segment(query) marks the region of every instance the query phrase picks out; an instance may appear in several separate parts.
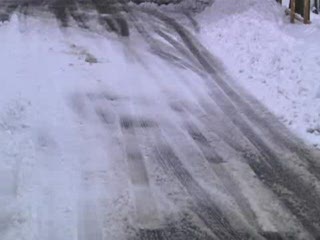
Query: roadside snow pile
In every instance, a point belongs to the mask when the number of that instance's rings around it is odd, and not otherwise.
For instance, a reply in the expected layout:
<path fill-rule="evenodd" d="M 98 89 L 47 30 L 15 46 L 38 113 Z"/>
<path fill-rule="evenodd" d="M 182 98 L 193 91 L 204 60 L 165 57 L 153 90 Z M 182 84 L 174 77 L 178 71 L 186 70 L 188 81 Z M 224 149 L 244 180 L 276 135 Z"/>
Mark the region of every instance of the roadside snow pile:
<path fill-rule="evenodd" d="M 203 11 L 207 8 L 214 4 L 215 0 L 133 0 L 129 2 L 131 2 L 142 5 L 142 6 L 150 8 L 155 8 L 158 10 L 162 9 L 165 12 L 175 12 L 189 14 L 187 15 L 199 13 Z"/>
<path fill-rule="evenodd" d="M 198 19 L 202 28 L 200 35 L 202 40 L 213 53 L 223 60 L 226 67 L 231 73 L 234 79 L 242 85 L 279 117 L 289 128 L 313 145 L 320 148 L 320 83 L 319 79 L 320 73 L 320 47 L 317 43 L 320 36 L 320 20 L 314 16 L 312 25 L 308 26 L 300 24 L 290 25 L 288 19 L 284 16 L 283 9 L 278 6 L 271 1 L 246 0 L 242 1 L 230 0 L 216 0 L 214 6 L 203 13 Z"/>

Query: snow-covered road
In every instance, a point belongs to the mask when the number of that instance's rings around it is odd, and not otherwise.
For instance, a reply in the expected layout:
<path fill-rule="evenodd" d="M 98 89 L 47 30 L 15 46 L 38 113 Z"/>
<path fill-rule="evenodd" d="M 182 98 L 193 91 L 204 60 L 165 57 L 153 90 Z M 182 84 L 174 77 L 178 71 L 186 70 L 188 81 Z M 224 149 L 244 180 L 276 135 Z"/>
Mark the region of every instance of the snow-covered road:
<path fill-rule="evenodd" d="M 55 20 L 45 16 L 34 18 L 14 15 L 10 22 L 0 25 L 1 44 L 0 49 L 1 79 L 0 103 L 0 240 L 83 240 L 162 239 L 178 240 L 199 239 L 318 239 L 320 235 L 320 170 L 319 153 L 309 148 L 281 124 L 278 119 L 241 87 L 228 75 L 221 62 L 208 51 L 191 32 L 192 18 L 167 14 L 149 7 L 141 8 L 132 7 L 130 15 L 134 28 L 129 39 L 123 38 L 101 31 L 92 32 L 76 28 L 59 28 Z"/>

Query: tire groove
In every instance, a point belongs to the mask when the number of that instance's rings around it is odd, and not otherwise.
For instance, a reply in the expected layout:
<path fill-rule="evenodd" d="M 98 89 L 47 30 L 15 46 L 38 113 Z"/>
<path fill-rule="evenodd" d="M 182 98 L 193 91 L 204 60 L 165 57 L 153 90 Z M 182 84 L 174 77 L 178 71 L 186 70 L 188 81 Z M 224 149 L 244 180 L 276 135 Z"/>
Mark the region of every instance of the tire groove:
<path fill-rule="evenodd" d="M 259 175 L 257 165 L 263 165 L 265 174 L 269 174 L 267 184 L 275 193 L 279 198 L 291 211 L 299 219 L 301 223 L 315 238 L 319 237 L 320 227 L 316 225 L 320 222 L 320 209 L 318 203 L 320 199 L 317 193 L 314 192 L 314 189 L 303 182 L 296 182 L 298 176 L 284 169 L 284 165 L 280 165 L 281 161 L 276 154 L 261 138 L 257 137 L 257 133 L 250 126 L 249 122 L 245 119 L 243 114 L 245 113 L 247 117 L 254 117 L 259 123 L 254 124 L 261 125 L 258 118 L 253 111 L 252 113 L 246 108 L 232 101 L 239 100 L 243 105 L 247 105 L 217 73 L 203 54 L 203 51 L 196 47 L 195 41 L 184 27 L 180 25 L 174 20 L 162 14 L 155 10 L 146 11 L 156 16 L 173 27 L 186 45 L 211 76 L 213 81 L 207 84 L 211 91 L 210 96 L 213 100 L 230 119 L 234 124 L 259 152 L 259 162 L 255 161 L 248 161 L 251 168 Z M 277 189 L 273 187 L 274 183 L 274 179 L 281 179 L 281 187 L 291 192 L 295 193 L 291 196 L 295 200 L 290 202 L 288 198 L 282 199 L 282 193 Z M 305 214 L 299 210 L 304 208 Z M 196 44 L 202 46 L 198 42 Z M 239 110 L 235 107 L 238 106 Z"/>
<path fill-rule="evenodd" d="M 219 208 L 214 204 L 210 198 L 209 194 L 195 181 L 191 174 L 183 165 L 180 159 L 176 155 L 170 146 L 165 140 L 161 133 L 158 133 L 158 142 L 156 145 L 154 150 L 156 159 L 164 169 L 173 173 L 184 187 L 189 194 L 192 198 L 194 202 L 193 210 L 212 232 L 220 239 L 242 239 L 239 235 L 233 228 L 226 217 L 223 214 Z"/>
<path fill-rule="evenodd" d="M 243 194 L 239 188 L 236 182 L 225 167 L 219 163 L 223 163 L 223 157 L 220 156 L 211 145 L 208 140 L 205 136 L 194 124 L 188 123 L 187 127 L 187 131 L 206 159 L 212 166 L 212 169 L 224 186 L 228 192 L 233 198 L 239 207 L 242 213 L 245 217 L 248 223 L 253 226 L 258 232 L 262 230 L 260 228 L 257 224 L 257 219 L 256 215 L 253 211 L 248 201 Z M 208 154 L 208 149 L 211 151 Z"/>

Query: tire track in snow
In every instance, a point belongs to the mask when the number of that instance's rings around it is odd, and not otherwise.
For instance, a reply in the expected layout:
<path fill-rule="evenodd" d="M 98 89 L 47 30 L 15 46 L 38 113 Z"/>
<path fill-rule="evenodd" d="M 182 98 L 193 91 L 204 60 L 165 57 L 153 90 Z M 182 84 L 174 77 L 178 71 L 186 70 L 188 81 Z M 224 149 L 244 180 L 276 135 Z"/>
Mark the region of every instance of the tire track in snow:
<path fill-rule="evenodd" d="M 79 212 L 77 229 L 78 231 L 78 240 L 86 240 L 90 239 L 99 240 L 104 240 L 103 229 L 103 215 L 101 203 L 102 200 L 103 188 L 102 180 L 101 179 L 105 173 L 103 171 L 93 170 L 83 170 L 81 178 L 82 179 L 81 186 L 82 188 L 80 194 L 78 202 L 78 214 Z M 94 159 L 90 160 L 94 162 Z"/>
<path fill-rule="evenodd" d="M 136 214 L 136 221 L 137 225 L 141 225 L 142 228 L 148 228 L 148 226 L 153 227 L 152 225 L 156 224 L 159 219 L 157 211 L 157 207 L 150 188 L 148 174 L 145 166 L 143 153 L 139 144 L 140 141 L 136 135 L 135 130 L 137 123 L 131 115 L 120 117 L 120 125 L 123 136 L 123 140 L 129 172 L 134 196 L 135 200 Z M 141 121 L 141 127 L 148 127 L 149 123 L 145 121 Z"/>
<path fill-rule="evenodd" d="M 195 180 L 192 175 L 183 165 L 181 161 L 174 152 L 171 146 L 170 146 L 162 135 L 160 131 L 157 131 L 156 134 L 157 142 L 154 147 L 155 156 L 160 165 L 169 172 L 172 172 L 189 194 L 193 200 L 193 209 L 192 209 L 208 228 L 220 239 L 242 239 L 240 235 L 234 230 L 229 221 L 224 215 L 221 211 L 211 199 L 209 195 Z"/>
<path fill-rule="evenodd" d="M 178 110 L 176 104 L 170 104 L 173 110 L 177 112 L 179 115 L 183 114 L 182 119 L 186 122 L 184 125 L 191 129 L 191 135 L 198 144 L 200 149 L 203 148 L 204 156 L 208 155 L 208 146 L 217 144 L 217 148 L 221 148 L 220 161 L 215 162 L 222 162 L 228 159 L 232 153 L 235 154 L 236 161 L 240 161 L 242 165 L 247 165 L 250 169 L 250 165 L 247 164 L 245 158 L 250 156 L 259 159 L 259 152 L 253 148 L 245 138 L 223 113 L 216 111 L 214 102 L 208 102 L 204 100 L 199 95 L 199 106 L 203 108 L 198 110 L 198 107 L 185 104 L 178 104 Z M 234 162 L 218 164 L 212 164 L 212 167 L 216 173 L 226 185 L 224 186 L 229 186 L 229 191 L 234 198 L 234 199 L 242 209 L 243 216 L 246 216 L 247 220 L 251 218 L 251 224 L 257 232 L 259 234 L 267 239 L 271 236 L 275 237 L 292 238 L 293 235 L 304 229 L 297 225 L 295 225 L 297 229 L 288 230 L 289 225 L 287 224 L 278 226 L 278 224 L 286 219 L 288 220 L 295 216 L 287 216 L 287 210 L 284 208 L 278 210 L 286 215 L 286 217 L 281 217 L 277 216 L 278 223 L 273 223 L 274 219 L 269 219 L 277 231 L 266 232 L 259 227 L 256 221 L 256 214 L 252 210 L 247 198 L 237 186 L 237 182 L 241 183 L 241 185 L 250 183 L 241 175 L 249 173 L 241 173 L 239 177 L 237 173 L 237 179 L 232 180 L 232 176 L 228 177 L 230 174 L 228 168 L 223 169 L 219 169 L 220 165 L 224 166 L 228 166 L 232 169 L 236 166 Z M 250 203 L 257 201 L 256 197 L 249 195 Z M 274 201 L 272 196 L 268 196 L 266 201 Z M 265 188 L 264 192 L 269 195 L 269 188 Z M 257 184 L 256 178 L 254 178 L 252 183 L 249 184 Z M 258 205 L 270 204 L 270 202 L 263 202 Z M 210 140 L 206 136 L 208 132 L 212 140 Z M 265 208 L 261 208 L 258 212 L 264 212 Z M 291 224 L 300 224 L 295 221 L 294 220 Z M 263 215 L 259 214 L 264 222 L 264 219 Z M 258 178 L 263 185 L 260 188 L 265 184 Z M 197 128 L 201 125 L 201 130 Z M 224 177 L 223 175 L 225 171 L 226 175 Z M 280 197 L 278 200 L 283 201 Z"/>
<path fill-rule="evenodd" d="M 124 101 L 118 101 L 117 97 L 107 97 L 103 94 L 102 98 L 108 102 L 114 102 L 114 104 L 108 104 L 116 116 L 110 116 L 111 114 L 107 110 L 98 109 L 97 112 L 100 121 L 110 129 L 110 124 L 115 129 L 119 128 L 121 132 L 121 139 L 127 164 L 130 183 L 130 190 L 132 194 L 135 210 L 133 218 L 134 225 L 132 226 L 137 232 L 138 236 L 144 239 L 164 239 L 162 232 L 164 232 L 160 225 L 160 217 L 158 213 L 157 204 L 154 198 L 150 186 L 148 173 L 145 164 L 145 159 L 143 151 L 140 145 L 141 141 L 139 137 L 136 133 L 136 128 L 151 128 L 157 125 L 156 123 L 147 119 L 138 118 L 133 115 L 131 99 L 121 99 Z M 101 100 L 100 96 L 96 95 Z"/>
<path fill-rule="evenodd" d="M 101 145 L 100 133 L 104 137 L 104 131 L 112 130 L 111 134 L 118 129 L 115 128 L 115 118 L 112 112 L 106 111 L 100 105 L 108 105 L 110 101 L 118 100 L 117 96 L 105 92 L 97 93 L 90 92 L 85 94 L 76 93 L 71 96 L 69 105 L 76 114 L 81 120 L 81 138 L 85 139 L 84 146 L 89 145 L 93 152 L 88 152 L 84 149 L 79 149 L 81 157 L 80 158 L 81 162 L 79 190 L 77 202 L 77 239 L 82 240 L 94 239 L 95 240 L 104 240 L 108 235 L 108 222 L 107 215 L 111 213 L 107 208 L 114 205 L 108 205 L 110 199 L 122 197 L 115 194 L 107 192 L 108 184 L 113 184 L 113 182 L 109 182 L 110 178 L 109 160 L 108 152 L 104 149 L 107 145 L 115 152 L 117 151 L 116 146 L 112 145 L 107 141 Z M 84 119 L 87 124 L 83 124 Z M 88 130 L 86 125 L 90 125 Z"/>
<path fill-rule="evenodd" d="M 186 46 L 195 56 L 206 71 L 212 76 L 211 81 L 206 81 L 211 92 L 210 96 L 224 113 L 249 141 L 259 154 L 256 159 L 251 158 L 247 158 L 248 163 L 260 179 L 269 187 L 300 221 L 310 234 L 312 234 L 315 238 L 319 237 L 320 229 L 319 222 L 320 210 L 317 203 L 320 199 L 318 193 L 315 192 L 313 187 L 308 185 L 303 181 L 298 180 L 297 175 L 284 166 L 281 160 L 277 154 L 264 139 L 258 137 L 258 132 L 252 128 L 256 125 L 260 130 L 271 131 L 272 140 L 277 136 L 269 123 L 257 115 L 255 111 L 251 109 L 249 104 L 242 99 L 219 75 L 213 65 L 208 59 L 209 53 L 199 46 L 201 46 L 187 31 L 174 20 L 156 11 L 147 11 L 172 26 L 184 42 Z M 282 138 L 281 144 L 285 144 L 288 140 Z M 285 191 L 293 193 L 285 196 Z M 271 134 L 264 134 L 265 139 Z M 281 135 L 278 135 L 281 140 Z"/>
<path fill-rule="evenodd" d="M 196 222 L 195 219 L 186 220 L 184 216 L 177 215 L 178 220 L 174 221 L 162 217 L 162 224 L 158 228 L 152 229 L 140 229 L 134 239 L 153 239 L 158 238 L 158 239 L 193 240 L 209 240 L 213 239 L 212 235 L 208 234 L 209 230 L 208 228 L 204 227 L 204 223 L 198 224 L 199 218 Z M 155 145 L 157 145 L 153 138 L 157 135 L 160 128 L 161 128 L 162 122 L 157 122 L 159 119 L 150 116 L 143 111 L 139 113 L 139 106 L 137 110 L 137 114 L 142 114 L 143 117 L 139 116 L 133 118 L 134 126 L 136 126 L 136 131 L 142 144 L 144 144 L 144 148 L 148 157 L 148 166 L 153 165 L 151 169 L 156 166 L 157 170 L 159 163 L 157 157 L 158 156 L 155 152 Z M 149 182 L 157 185 L 156 182 L 160 179 L 158 178 L 165 179 L 169 177 L 164 174 L 158 175 L 153 173 L 153 181 Z M 177 190 L 173 186 L 172 180 L 167 180 L 170 186 L 163 186 L 164 188 Z M 170 200 L 173 200 L 175 205 L 178 204 L 177 208 L 181 206 L 174 200 L 170 198 Z M 189 209 L 187 213 L 191 212 L 193 215 L 193 211 Z M 183 201 L 187 201 L 187 199 L 183 199 Z M 186 210 L 182 210 L 184 214 Z M 172 192 L 169 190 L 169 195 Z M 158 119 L 156 121 L 152 119 Z M 151 187 L 157 187 L 156 185 Z M 185 194 L 189 195 L 187 192 Z M 176 182 L 179 184 L 179 181 Z M 182 190 L 181 188 L 178 189 Z"/>
<path fill-rule="evenodd" d="M 217 153 L 216 149 L 212 145 L 204 134 L 195 123 L 190 115 L 187 104 L 180 104 L 178 110 L 179 111 L 175 111 L 180 118 L 183 124 L 183 129 L 190 138 L 198 148 L 204 157 L 208 162 L 211 166 L 214 173 L 222 183 L 228 193 L 238 205 L 243 215 L 248 223 L 258 232 L 262 232 L 261 228 L 257 224 L 257 218 L 250 205 L 247 198 L 245 197 L 237 183 L 236 179 L 233 178 L 227 167 L 228 163 L 224 166 L 225 161 L 224 157 Z M 214 125 L 214 129 L 219 129 L 223 132 L 225 129 L 222 124 L 216 125 L 212 122 L 209 123 Z M 259 238 L 258 233 L 254 233 L 256 234 L 255 238 Z M 168 105 L 173 106 L 172 103 Z M 178 109 L 173 108 L 174 111 Z M 247 232 L 250 232 L 249 228 Z"/>
<path fill-rule="evenodd" d="M 247 222 L 256 230 L 261 231 L 257 224 L 257 219 L 255 214 L 250 206 L 248 201 L 241 191 L 236 181 L 229 172 L 227 168 L 223 164 L 223 157 L 218 154 L 211 145 L 206 137 L 195 124 L 189 122 L 187 125 L 187 131 L 192 139 L 193 139 L 203 154 L 205 158 L 212 166 L 213 171 L 219 178 L 219 179 L 223 184 L 227 191 L 237 204 L 241 210 L 242 213 L 245 217 Z"/>

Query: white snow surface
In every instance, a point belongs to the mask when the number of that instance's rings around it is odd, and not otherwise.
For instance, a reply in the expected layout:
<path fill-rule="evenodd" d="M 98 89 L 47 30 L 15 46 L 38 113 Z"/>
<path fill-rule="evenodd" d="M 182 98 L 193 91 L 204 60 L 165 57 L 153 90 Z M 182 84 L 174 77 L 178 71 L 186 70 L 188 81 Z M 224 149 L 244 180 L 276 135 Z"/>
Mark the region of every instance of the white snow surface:
<path fill-rule="evenodd" d="M 120 130 L 111 135 L 102 127 L 97 115 L 91 113 L 100 109 L 107 111 L 109 106 L 99 103 L 99 99 L 91 105 L 84 99 L 94 92 L 129 100 L 140 108 L 134 108 L 138 115 L 147 112 L 162 122 L 177 121 L 168 108 L 168 98 L 173 101 L 195 102 L 191 89 L 198 93 L 206 94 L 206 87 L 201 82 L 198 75 L 188 70 L 178 72 L 146 51 L 146 47 L 134 40 L 120 40 L 113 35 L 92 33 L 70 28 L 64 31 L 58 28 L 54 20 L 29 17 L 25 20 L 15 15 L 11 22 L 0 24 L 0 78 L 1 82 L 0 99 L 0 207 L 0 228 L 1 240 L 52 240 L 89 239 L 76 229 L 85 228 L 86 218 L 92 224 L 91 229 L 107 226 L 103 233 L 113 239 L 124 239 L 123 230 L 128 225 L 127 213 L 133 210 L 129 202 L 128 182 L 122 147 L 117 144 Z M 307 26 L 300 24 L 290 25 L 281 8 L 269 1 L 251 0 L 216 0 L 213 6 L 197 17 L 201 28 L 199 38 L 213 54 L 219 57 L 235 80 L 262 102 L 292 130 L 311 144 L 320 146 L 320 53 L 319 48 L 320 20 L 313 15 L 313 24 Z M 83 210 L 90 200 L 104 198 L 103 204 L 96 200 L 97 210 L 89 213 Z M 113 107 L 119 115 L 133 110 L 128 106 L 123 109 L 121 105 Z M 95 219 L 108 219 L 118 224 L 95 222 Z M 263 11 L 267 5 L 271 7 L 269 12 Z M 167 211 L 174 211 L 168 204 Z M 95 59 L 90 64 L 87 59 Z"/>
<path fill-rule="evenodd" d="M 96 113 L 101 111 L 112 119 L 124 115 L 152 116 L 159 122 L 176 122 L 168 104 L 169 100 L 173 102 L 177 99 L 186 103 L 194 101 L 191 89 L 206 95 L 205 85 L 198 84 L 201 80 L 199 76 L 191 71 L 182 71 L 177 74 L 176 69 L 148 52 L 146 46 L 135 40 L 120 39 L 112 34 L 88 32 L 72 28 L 61 30 L 54 19 L 43 17 L 22 19 L 15 14 L 10 22 L 3 23 L 0 27 L 1 44 L 0 71 L 1 86 L 0 103 L 0 235 L 1 240 L 38 240 L 102 239 L 101 234 L 109 239 L 124 239 L 128 231 L 129 221 L 137 221 L 127 217 L 132 210 L 129 200 L 129 185 L 130 181 L 125 160 L 124 146 L 120 144 L 121 131 L 113 126 L 110 130 Z M 162 209 L 161 214 L 178 211 L 166 206 Z M 118 104 L 112 104 L 112 98 L 116 98 Z M 147 206 L 147 198 L 142 203 Z M 110 99 L 110 104 L 104 99 Z M 131 104 L 135 106 L 133 111 Z"/>
<path fill-rule="evenodd" d="M 213 6 L 205 11 L 198 19 L 201 30 L 200 35 L 202 40 L 210 51 L 221 59 L 236 81 L 262 102 L 292 130 L 309 144 L 320 147 L 320 46 L 320 19 L 316 14 L 311 15 L 312 25 L 307 25 L 297 22 L 293 24 L 289 24 L 289 17 L 284 15 L 285 1 L 282 8 L 273 1 L 245 0 L 241 1 L 233 0 L 216 0 Z"/>

